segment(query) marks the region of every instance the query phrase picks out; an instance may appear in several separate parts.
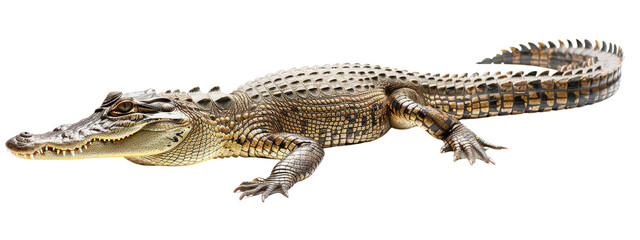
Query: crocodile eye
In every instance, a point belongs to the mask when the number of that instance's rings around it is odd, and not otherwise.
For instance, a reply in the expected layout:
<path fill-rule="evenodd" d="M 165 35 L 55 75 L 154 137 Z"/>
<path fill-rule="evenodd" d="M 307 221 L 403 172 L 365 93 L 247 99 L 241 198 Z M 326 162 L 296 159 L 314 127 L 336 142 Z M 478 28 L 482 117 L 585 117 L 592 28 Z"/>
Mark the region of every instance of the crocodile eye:
<path fill-rule="evenodd" d="M 123 102 L 119 104 L 118 103 L 117 110 L 122 113 L 126 113 L 130 112 L 133 108 L 133 103 L 129 102 Z"/>

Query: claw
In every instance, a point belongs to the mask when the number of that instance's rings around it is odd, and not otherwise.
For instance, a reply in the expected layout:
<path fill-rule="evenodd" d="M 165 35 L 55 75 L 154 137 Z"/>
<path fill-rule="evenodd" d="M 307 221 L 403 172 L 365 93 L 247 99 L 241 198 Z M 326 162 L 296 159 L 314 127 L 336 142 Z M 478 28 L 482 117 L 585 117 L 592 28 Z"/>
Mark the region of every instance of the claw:
<path fill-rule="evenodd" d="M 242 184 L 235 189 L 234 188 L 234 193 L 238 191 L 238 190 L 243 191 L 257 187 L 259 184 L 260 183 L 255 183 L 253 184 Z"/>
<path fill-rule="evenodd" d="M 282 186 L 281 189 L 281 193 L 287 198 L 289 198 L 288 192 L 289 188 L 290 187 L 284 186 Z"/>
<path fill-rule="evenodd" d="M 271 195 L 272 191 L 276 188 L 276 185 L 269 185 L 269 187 L 263 192 L 262 197 L 262 202 L 264 202 L 266 198 L 270 195 Z"/>
<path fill-rule="evenodd" d="M 448 152 L 453 150 L 449 144 L 445 144 L 441 149 L 441 153 L 443 153 Z"/>
<path fill-rule="evenodd" d="M 456 162 L 460 159 L 463 158 L 463 157 L 458 154 L 455 154 L 454 152 L 454 157 L 453 161 Z"/>

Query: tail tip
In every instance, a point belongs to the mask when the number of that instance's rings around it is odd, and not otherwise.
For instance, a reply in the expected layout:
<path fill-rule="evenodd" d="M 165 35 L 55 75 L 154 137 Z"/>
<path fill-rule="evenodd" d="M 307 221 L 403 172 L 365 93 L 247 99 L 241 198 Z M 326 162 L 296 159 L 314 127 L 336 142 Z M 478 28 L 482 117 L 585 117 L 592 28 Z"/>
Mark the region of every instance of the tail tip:
<path fill-rule="evenodd" d="M 494 63 L 493 59 L 489 58 L 485 58 L 484 60 L 477 62 L 477 64 L 489 64 Z"/>

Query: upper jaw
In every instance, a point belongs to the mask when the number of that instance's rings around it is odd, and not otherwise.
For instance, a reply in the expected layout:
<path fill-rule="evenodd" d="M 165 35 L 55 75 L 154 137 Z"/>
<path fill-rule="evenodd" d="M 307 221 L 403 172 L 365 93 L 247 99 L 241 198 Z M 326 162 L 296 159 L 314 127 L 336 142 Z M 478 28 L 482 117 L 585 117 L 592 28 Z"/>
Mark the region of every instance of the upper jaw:
<path fill-rule="evenodd" d="M 10 150 L 16 157 L 35 160 L 38 159 L 71 159 L 84 158 L 105 157 L 109 157 L 109 153 L 104 151 L 106 149 L 113 148 L 114 144 L 119 144 L 129 137 L 124 137 L 122 138 L 105 140 L 107 139 L 93 138 L 85 141 L 79 142 L 71 146 L 59 146 L 49 143 L 36 146 L 27 150 L 20 151 L 16 151 L 9 146 L 10 142 L 6 143 Z"/>
<path fill-rule="evenodd" d="M 23 132 L 12 138 L 6 142 L 6 146 L 12 153 L 18 157 L 28 159 L 54 159 L 75 158 L 78 154 L 82 155 L 89 147 L 97 143 L 115 143 L 123 140 L 133 134 L 110 138 L 104 138 L 89 136 L 79 136 L 73 139 L 58 137 L 51 138 L 50 133 L 47 133 L 39 135 L 34 135 L 27 132 Z"/>

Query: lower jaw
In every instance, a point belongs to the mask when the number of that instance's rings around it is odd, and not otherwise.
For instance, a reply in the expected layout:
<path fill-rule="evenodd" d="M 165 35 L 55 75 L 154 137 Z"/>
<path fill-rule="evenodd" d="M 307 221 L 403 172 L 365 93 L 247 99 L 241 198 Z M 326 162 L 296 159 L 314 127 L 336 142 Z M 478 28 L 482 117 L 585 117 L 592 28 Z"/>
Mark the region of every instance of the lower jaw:
<path fill-rule="evenodd" d="M 91 158 L 97 158 L 120 157 L 124 154 L 116 154 L 119 153 L 118 149 L 107 145 L 117 144 L 118 141 L 106 141 L 92 140 L 85 144 L 73 149 L 65 149 L 53 147 L 47 145 L 36 151 L 30 153 L 16 152 L 10 150 L 16 157 L 31 160 L 67 160 Z"/>
<path fill-rule="evenodd" d="M 16 157 L 25 159 L 30 160 L 68 160 L 79 159 L 94 158 L 98 158 L 119 157 L 117 156 L 98 155 L 92 154 L 85 154 L 77 152 L 71 152 L 70 150 L 66 150 L 64 154 L 62 150 L 59 154 L 49 151 L 47 152 L 31 154 L 13 153 Z"/>

